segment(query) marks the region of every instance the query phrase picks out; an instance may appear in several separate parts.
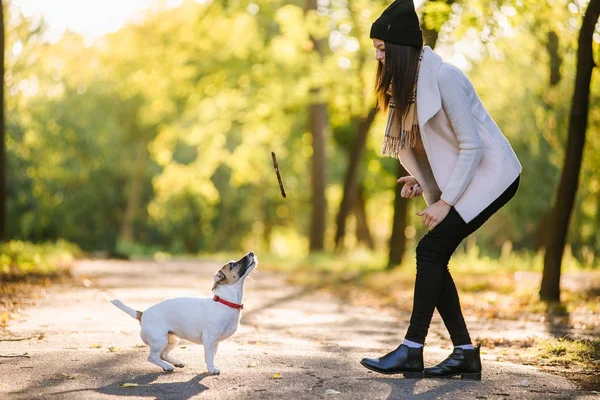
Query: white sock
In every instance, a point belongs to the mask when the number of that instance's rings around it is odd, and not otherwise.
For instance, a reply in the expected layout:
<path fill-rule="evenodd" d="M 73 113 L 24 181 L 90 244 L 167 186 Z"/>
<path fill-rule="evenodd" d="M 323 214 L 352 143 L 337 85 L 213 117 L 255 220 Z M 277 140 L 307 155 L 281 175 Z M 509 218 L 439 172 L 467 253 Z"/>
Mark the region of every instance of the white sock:
<path fill-rule="evenodd" d="M 455 346 L 455 348 L 467 349 L 472 350 L 474 349 L 474 346 L 471 344 L 467 344 L 463 345 Z"/>
<path fill-rule="evenodd" d="M 405 338 L 403 344 L 411 348 L 421 348 L 425 345 L 417 343 L 406 339 Z"/>

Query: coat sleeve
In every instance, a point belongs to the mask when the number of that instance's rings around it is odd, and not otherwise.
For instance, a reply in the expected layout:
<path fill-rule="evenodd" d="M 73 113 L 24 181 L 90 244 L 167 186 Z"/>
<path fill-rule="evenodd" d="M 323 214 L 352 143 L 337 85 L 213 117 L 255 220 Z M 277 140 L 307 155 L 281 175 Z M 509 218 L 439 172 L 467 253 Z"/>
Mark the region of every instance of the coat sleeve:
<path fill-rule="evenodd" d="M 476 120 L 471 106 L 473 99 L 476 95 L 472 86 L 467 78 L 458 68 L 445 64 L 440 70 L 438 76 L 438 84 L 443 108 L 450 122 L 459 144 L 459 153 L 457 161 L 451 173 L 447 184 L 442 190 L 441 199 L 450 205 L 454 205 L 464 192 L 475 172 L 484 152 L 483 143 L 479 136 Z"/>

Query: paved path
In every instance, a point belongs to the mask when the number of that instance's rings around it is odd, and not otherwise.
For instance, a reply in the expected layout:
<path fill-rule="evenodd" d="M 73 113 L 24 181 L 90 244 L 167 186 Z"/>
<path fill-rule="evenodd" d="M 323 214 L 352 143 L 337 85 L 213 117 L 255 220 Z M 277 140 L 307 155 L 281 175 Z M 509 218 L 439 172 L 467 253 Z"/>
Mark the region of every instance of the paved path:
<path fill-rule="evenodd" d="M 381 355 L 396 347 L 404 334 L 407 316 L 370 308 L 348 305 L 329 295 L 287 285 L 282 276 L 257 269 L 247 283 L 242 325 L 234 336 L 221 344 L 215 362 L 223 372 L 218 376 L 207 375 L 201 346 L 182 341 L 173 354 L 188 365 L 168 375 L 146 361 L 147 349 L 140 340 L 138 323 L 107 302 L 106 298 L 117 297 L 135 308 L 142 309 L 164 298 L 191 295 L 209 295 L 213 275 L 220 263 L 184 261 L 157 263 L 152 262 L 82 261 L 75 267 L 75 273 L 84 284 L 79 287 L 60 286 L 51 288 L 35 307 L 28 307 L 9 327 L 12 338 L 28 338 L 20 341 L 0 341 L 0 356 L 28 356 L 0 358 L 0 398 L 103 399 L 123 397 L 145 399 L 410 399 L 593 399 L 596 395 L 578 390 L 564 378 L 543 373 L 532 367 L 500 362 L 492 354 L 483 355 L 484 378 L 481 382 L 453 380 L 412 380 L 375 374 L 358 364 L 361 357 Z M 430 365 L 443 359 L 449 351 L 448 343 L 440 340 L 440 330 L 434 326 L 425 353 L 426 364 Z M 122 387 L 127 382 L 138 386 Z M 272 378 L 280 373 L 281 379 Z"/>

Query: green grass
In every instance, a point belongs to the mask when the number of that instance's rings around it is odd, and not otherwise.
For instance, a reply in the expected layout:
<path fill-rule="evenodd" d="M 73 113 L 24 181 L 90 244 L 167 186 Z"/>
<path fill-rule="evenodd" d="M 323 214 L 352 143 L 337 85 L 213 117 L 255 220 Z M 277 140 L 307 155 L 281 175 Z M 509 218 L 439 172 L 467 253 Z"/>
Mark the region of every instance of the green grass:
<path fill-rule="evenodd" d="M 600 360 L 600 340 L 570 340 L 569 339 L 549 339 L 540 341 L 536 346 L 539 358 L 543 360 L 543 364 L 552 365 L 571 365 L 576 364 L 583 367 L 593 365 L 593 361 Z"/>
<path fill-rule="evenodd" d="M 77 246 L 65 241 L 60 240 L 55 243 L 33 244 L 28 242 L 18 241 L 11 241 L 0 245 L 0 281 L 10 281 L 24 279 L 32 276 L 43 277 L 68 272 L 76 256 L 83 254 Z"/>

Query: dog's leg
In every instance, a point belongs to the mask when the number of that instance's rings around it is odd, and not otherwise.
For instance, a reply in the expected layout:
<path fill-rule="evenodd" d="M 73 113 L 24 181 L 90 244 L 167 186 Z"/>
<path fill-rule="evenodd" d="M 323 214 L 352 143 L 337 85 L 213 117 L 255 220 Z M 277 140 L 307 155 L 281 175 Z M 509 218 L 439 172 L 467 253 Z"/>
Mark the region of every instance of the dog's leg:
<path fill-rule="evenodd" d="M 174 370 L 173 366 L 161 360 L 161 357 L 160 357 L 168 343 L 167 334 L 149 334 L 146 332 L 142 332 L 143 340 L 149 345 L 150 349 L 150 353 L 148 359 L 148 361 L 159 366 L 166 372 L 171 372 Z"/>
<path fill-rule="evenodd" d="M 218 344 L 214 338 L 203 336 L 203 342 L 205 354 L 205 360 L 209 373 L 214 374 L 219 374 L 220 370 L 214 365 L 214 357 L 216 354 L 218 348 Z"/>
<path fill-rule="evenodd" d="M 178 337 L 172 334 L 168 334 L 168 342 L 163 351 L 161 355 L 161 359 L 172 364 L 176 367 L 181 368 L 185 367 L 184 363 L 176 359 L 169 356 L 170 351 L 174 349 L 177 345 L 179 341 Z"/>

